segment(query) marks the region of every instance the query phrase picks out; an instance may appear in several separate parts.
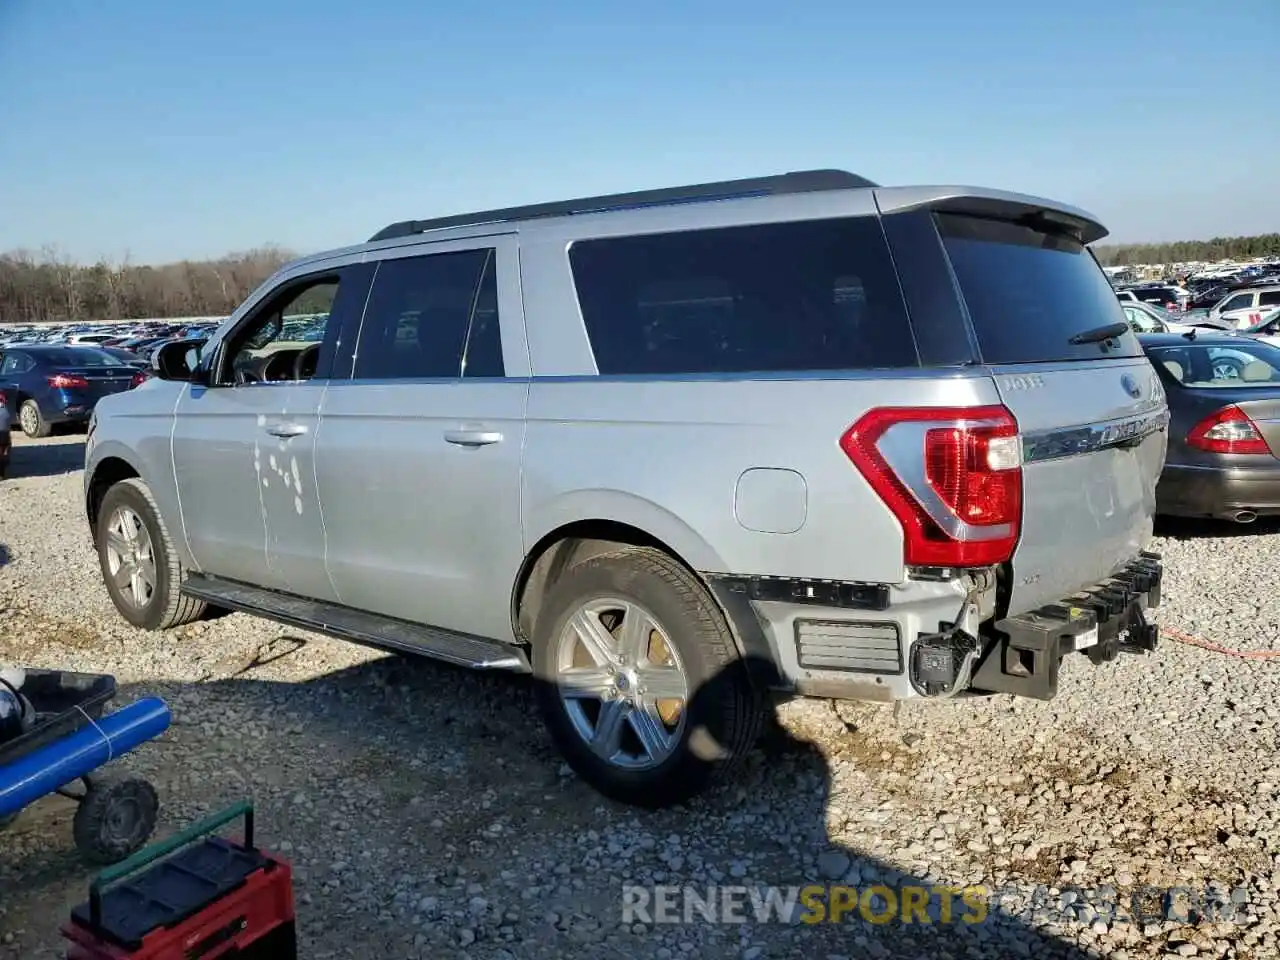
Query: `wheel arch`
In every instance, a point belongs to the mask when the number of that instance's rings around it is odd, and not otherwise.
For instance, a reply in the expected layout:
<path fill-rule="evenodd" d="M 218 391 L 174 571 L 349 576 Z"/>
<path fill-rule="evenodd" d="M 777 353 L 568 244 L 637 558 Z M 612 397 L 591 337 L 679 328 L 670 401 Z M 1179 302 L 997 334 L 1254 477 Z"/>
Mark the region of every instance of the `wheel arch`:
<path fill-rule="evenodd" d="M 85 503 L 86 515 L 91 532 L 96 534 L 96 526 L 103 497 L 112 486 L 126 479 L 141 478 L 141 472 L 127 457 L 113 453 L 99 459 L 93 466 L 92 472 L 85 485 Z"/>

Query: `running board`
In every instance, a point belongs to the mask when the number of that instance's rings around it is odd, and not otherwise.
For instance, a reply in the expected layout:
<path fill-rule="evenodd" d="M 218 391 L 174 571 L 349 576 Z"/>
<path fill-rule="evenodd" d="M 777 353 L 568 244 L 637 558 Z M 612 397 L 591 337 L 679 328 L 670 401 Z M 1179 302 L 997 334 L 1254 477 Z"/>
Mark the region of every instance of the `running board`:
<path fill-rule="evenodd" d="M 200 575 L 191 575 L 182 586 L 182 593 L 215 606 L 248 613 L 308 630 L 375 647 L 424 656 L 473 669 L 502 670 L 524 673 L 532 672 L 524 651 L 511 644 L 392 618 L 388 618 L 326 602 L 306 599 L 241 583 Z"/>

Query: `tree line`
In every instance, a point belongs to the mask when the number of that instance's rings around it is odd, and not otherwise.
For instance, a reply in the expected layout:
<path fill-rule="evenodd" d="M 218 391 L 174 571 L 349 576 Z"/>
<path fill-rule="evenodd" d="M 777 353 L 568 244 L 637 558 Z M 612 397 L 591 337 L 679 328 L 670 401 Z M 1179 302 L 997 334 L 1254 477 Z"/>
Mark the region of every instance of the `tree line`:
<path fill-rule="evenodd" d="M 291 252 L 271 245 L 206 261 L 184 261 L 159 265 L 135 265 L 127 259 L 113 261 L 104 259 L 90 265 L 77 264 L 54 248 L 0 254 L 0 323 L 107 321 L 161 317 L 228 315 L 265 279 L 296 255 Z"/>
<path fill-rule="evenodd" d="M 1181 241 L 1169 243 L 1149 243 L 1095 246 L 1095 251 L 1100 261 L 1106 266 L 1122 266 L 1142 264 L 1163 264 L 1228 260 L 1245 261 L 1257 258 L 1280 258 L 1280 232 L 1255 236 L 1218 238 L 1201 241 Z"/>
<path fill-rule="evenodd" d="M 292 252 L 270 245 L 205 261 L 186 261 L 157 265 L 135 265 L 126 258 L 120 261 L 101 260 L 91 265 L 77 264 L 54 248 L 0 254 L 0 323 L 103 320 L 108 321 L 160 317 L 228 315 L 265 279 L 295 256 Z M 1103 265 L 1154 264 L 1280 257 L 1280 232 L 1256 236 L 1154 244 L 1101 245 L 1094 248 Z"/>

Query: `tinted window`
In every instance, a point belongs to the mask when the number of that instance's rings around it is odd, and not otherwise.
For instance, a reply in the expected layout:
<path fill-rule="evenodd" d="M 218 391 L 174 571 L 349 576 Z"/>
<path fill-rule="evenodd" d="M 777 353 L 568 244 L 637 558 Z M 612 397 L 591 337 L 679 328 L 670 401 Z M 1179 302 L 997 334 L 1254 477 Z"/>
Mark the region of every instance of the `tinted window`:
<path fill-rule="evenodd" d="M 1259 294 L 1259 306 L 1265 306 L 1280 305 L 1280 291 L 1270 291 Z"/>
<path fill-rule="evenodd" d="M 121 365 L 121 361 L 100 348 L 85 346 L 71 346 L 63 348 L 45 349 L 34 354 L 37 361 L 52 367 L 96 367 Z"/>
<path fill-rule="evenodd" d="M 382 261 L 379 265 L 363 322 L 354 371 L 355 379 L 457 378 L 462 375 L 468 335 L 474 317 L 480 321 L 475 330 L 476 348 L 468 363 L 468 376 L 501 376 L 501 354 L 498 336 L 494 250 L 483 249 Z"/>
<path fill-rule="evenodd" d="M 918 362 L 897 278 L 877 219 L 869 218 L 796 222 L 576 242 L 569 253 L 581 308 L 599 371 L 603 374 L 731 373 L 909 367 Z"/>
<path fill-rule="evenodd" d="M 1103 272 L 1087 248 L 1074 239 L 1007 222 L 952 215 L 939 215 L 936 219 L 985 360 L 989 364 L 1100 358 L 1105 353 L 1098 343 L 1070 344 L 1073 335 L 1127 320 Z M 1142 350 L 1131 332 L 1124 333 L 1105 356 L 1139 356 Z"/>
<path fill-rule="evenodd" d="M 1246 294 L 1238 294 L 1227 299 L 1223 302 L 1219 308 L 1220 312 L 1232 310 L 1250 308 L 1253 304 L 1253 294 L 1250 293 Z"/>

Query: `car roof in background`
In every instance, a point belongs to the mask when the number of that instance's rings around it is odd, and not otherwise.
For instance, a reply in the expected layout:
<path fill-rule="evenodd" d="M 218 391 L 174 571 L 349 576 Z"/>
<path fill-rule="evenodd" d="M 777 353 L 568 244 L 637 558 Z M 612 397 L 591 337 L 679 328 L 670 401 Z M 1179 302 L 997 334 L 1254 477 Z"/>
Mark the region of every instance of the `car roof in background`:
<path fill-rule="evenodd" d="M 1255 345 L 1259 342 L 1251 338 L 1205 330 L 1204 328 L 1195 328 L 1195 338 L 1183 333 L 1141 333 L 1136 336 L 1143 347 L 1160 347 L 1198 345 L 1210 345 L 1236 347 Z"/>

